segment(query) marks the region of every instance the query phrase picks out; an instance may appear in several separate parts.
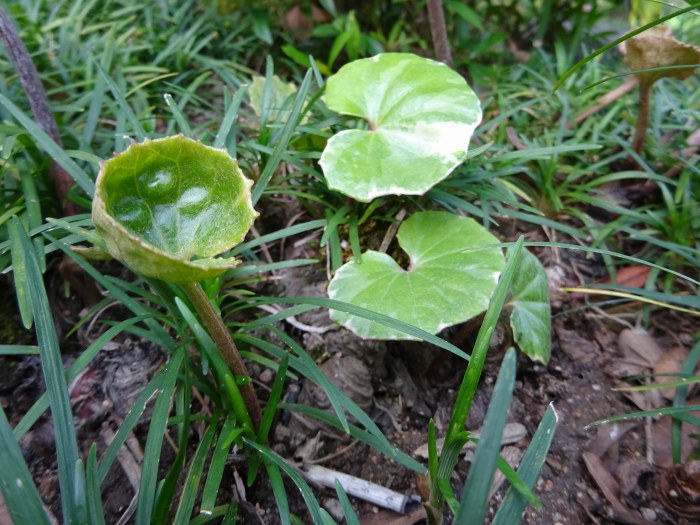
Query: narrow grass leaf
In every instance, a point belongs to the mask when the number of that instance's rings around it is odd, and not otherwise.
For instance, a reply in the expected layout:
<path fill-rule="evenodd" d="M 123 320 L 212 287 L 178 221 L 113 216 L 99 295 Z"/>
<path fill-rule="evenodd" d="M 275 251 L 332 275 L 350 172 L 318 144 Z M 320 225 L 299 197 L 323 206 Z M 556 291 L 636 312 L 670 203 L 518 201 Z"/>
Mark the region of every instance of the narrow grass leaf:
<path fill-rule="evenodd" d="M 166 430 L 171 401 L 175 388 L 176 381 L 185 356 L 185 350 L 183 348 L 174 354 L 170 362 L 166 365 L 167 371 L 164 377 L 162 389 L 155 403 L 147 438 L 144 454 L 135 521 L 136 525 L 149 525 L 150 523 L 156 496 L 156 489 L 161 448 Z"/>
<path fill-rule="evenodd" d="M 335 483 L 335 487 L 347 525 L 360 525 L 359 519 L 353 508 L 349 498 L 341 484 L 336 478 Z"/>
<path fill-rule="evenodd" d="M 40 351 L 38 346 L 26 345 L 0 345 L 0 356 L 27 355 L 39 355 Z"/>
<path fill-rule="evenodd" d="M 320 513 L 320 506 L 309 486 L 299 473 L 293 468 L 282 458 L 270 449 L 247 438 L 243 438 L 245 443 L 250 447 L 262 455 L 263 461 L 272 463 L 286 474 L 295 484 L 301 493 L 314 523 L 324 523 Z"/>
<path fill-rule="evenodd" d="M 96 66 L 101 77 L 102 77 L 112 93 L 120 108 L 122 113 L 130 123 L 133 132 L 139 142 L 145 141 L 146 137 L 145 132 L 121 90 L 110 76 L 100 64 L 96 64 Z"/>
<path fill-rule="evenodd" d="M 558 417 L 554 407 L 550 404 L 531 442 L 520 463 L 517 473 L 522 482 L 530 489 L 534 487 L 545 460 L 555 433 Z M 502 503 L 493 520 L 493 525 L 508 525 L 519 522 L 528 501 L 518 490 L 511 486 L 506 493 Z"/>
<path fill-rule="evenodd" d="M 232 101 L 225 114 L 220 127 L 217 133 L 213 146 L 218 149 L 225 148 L 228 137 L 234 125 L 244 96 L 247 90 L 247 87 L 241 87 L 234 96 Z M 231 150 L 230 154 L 234 157 L 236 156 L 236 152 Z"/>
<path fill-rule="evenodd" d="M 0 486 L 7 511 L 14 525 L 51 525 L 49 519 L 44 509 L 42 501 L 19 447 L 13 435 L 10 425 L 1 406 L 0 409 L 0 466 Z"/>
<path fill-rule="evenodd" d="M 192 136 L 192 131 L 187 120 L 187 119 L 180 109 L 178 105 L 174 100 L 171 94 L 167 93 L 162 96 L 179 127 L 182 134 L 190 139 Z"/>
<path fill-rule="evenodd" d="M 268 474 L 269 482 L 273 492 L 276 505 L 277 505 L 280 522 L 284 525 L 291 525 L 291 518 L 286 491 L 279 467 L 274 463 L 267 459 L 263 459 L 266 470 Z"/>
<path fill-rule="evenodd" d="M 479 381 L 481 375 L 491 339 L 506 298 L 511 286 L 522 257 L 524 239 L 522 235 L 509 251 L 506 264 L 490 302 L 478 333 L 469 363 L 456 398 L 445 439 L 445 445 L 464 432 L 464 428 Z M 454 465 L 447 469 L 451 472 Z"/>
<path fill-rule="evenodd" d="M 225 420 L 213 452 L 211 461 L 208 469 L 207 478 L 204 485 L 200 507 L 200 514 L 214 514 L 216 499 L 223 477 L 224 470 L 228 457 L 228 452 L 231 445 L 228 441 L 227 437 L 236 428 L 236 421 L 234 417 L 229 417 Z"/>
<path fill-rule="evenodd" d="M 10 238 L 11 250 L 12 270 L 14 283 L 15 293 L 22 322 L 25 329 L 30 329 L 33 324 L 33 316 L 31 298 L 28 287 L 24 248 L 18 233 L 18 229 L 24 227 L 19 220 L 14 220 L 8 223 L 8 233 Z"/>
<path fill-rule="evenodd" d="M 39 126 L 4 95 L 0 92 L 0 103 L 7 109 L 35 140 L 38 146 L 57 162 L 73 179 L 90 198 L 94 195 L 95 185 L 91 178 L 42 130 Z"/>
<path fill-rule="evenodd" d="M 217 425 L 211 422 L 210 424 L 202 437 L 188 470 L 182 492 L 179 498 L 179 502 L 173 523 L 176 525 L 185 525 L 189 523 L 196 500 L 206 459 L 210 451 L 212 442 L 215 434 Z"/>
<path fill-rule="evenodd" d="M 89 451 L 86 472 L 87 498 L 88 522 L 92 525 L 105 525 L 104 512 L 101 497 L 100 484 L 97 466 L 97 448 L 94 442 Z"/>
<path fill-rule="evenodd" d="M 42 366 L 52 417 L 56 442 L 59 481 L 61 489 L 61 499 L 64 522 L 73 524 L 79 518 L 75 504 L 71 496 L 76 483 L 74 468 L 78 459 L 78 451 L 70 400 L 59 346 L 50 306 L 37 260 L 35 256 L 32 244 L 17 218 L 13 219 L 23 249 L 29 290 Z"/>
<path fill-rule="evenodd" d="M 515 379 L 516 359 L 515 349 L 511 348 L 507 352 L 500 369 L 482 431 L 462 494 L 462 500 L 458 512 L 455 517 L 455 522 L 465 525 L 482 525 L 487 508 L 490 488 L 495 472 L 501 444 L 501 438 L 508 414 Z"/>
<path fill-rule="evenodd" d="M 252 201 L 253 207 L 257 203 L 277 169 L 284 153 L 299 121 L 306 96 L 310 86 L 312 75 L 311 70 L 308 70 L 294 100 L 291 112 L 288 119 L 278 137 L 276 137 L 277 143 L 272 154 L 266 163 L 258 181 L 252 191 Z"/>

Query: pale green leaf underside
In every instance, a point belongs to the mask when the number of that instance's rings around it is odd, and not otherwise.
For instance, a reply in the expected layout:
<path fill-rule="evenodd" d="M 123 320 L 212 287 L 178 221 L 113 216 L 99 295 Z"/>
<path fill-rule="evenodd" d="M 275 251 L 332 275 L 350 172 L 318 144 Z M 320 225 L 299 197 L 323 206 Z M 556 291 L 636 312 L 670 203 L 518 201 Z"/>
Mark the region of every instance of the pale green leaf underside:
<path fill-rule="evenodd" d="M 539 260 L 530 251 L 525 251 L 511 288 L 512 294 L 511 303 L 513 307 L 510 320 L 515 341 L 523 352 L 533 359 L 546 364 L 549 360 L 551 348 L 551 311 L 547 276 Z"/>
<path fill-rule="evenodd" d="M 470 319 L 486 309 L 504 264 L 504 258 L 500 248 L 478 249 L 499 243 L 498 239 L 473 220 L 444 212 L 418 212 L 402 224 L 397 235 L 401 247 L 411 258 L 409 270 L 404 270 L 388 254 L 372 251 L 364 252 L 360 263 L 348 262 L 338 270 L 329 285 L 328 291 L 330 298 L 354 304 L 395 318 L 434 334 L 444 328 Z M 362 337 L 378 339 L 412 339 L 404 333 L 366 319 L 331 310 L 331 318 Z"/>
<path fill-rule="evenodd" d="M 353 129 L 340 132 L 329 140 L 320 160 L 329 187 L 360 201 L 369 201 L 378 196 L 392 194 L 423 194 L 445 177 L 465 159 L 470 139 L 482 116 L 479 100 L 461 76 L 443 64 L 411 54 L 387 53 L 367 59 L 357 60 L 343 67 L 327 81 L 324 99 L 329 108 L 340 113 L 364 118 L 369 122 L 370 130 Z"/>
<path fill-rule="evenodd" d="M 104 163 L 98 177 L 96 194 L 93 203 L 93 223 L 105 241 L 110 254 L 144 275 L 177 282 L 197 281 L 217 274 L 236 265 L 236 261 L 212 258 L 242 241 L 256 215 L 251 204 L 250 181 L 244 177 L 236 163 L 225 151 L 212 148 L 182 136 L 138 143 Z"/>

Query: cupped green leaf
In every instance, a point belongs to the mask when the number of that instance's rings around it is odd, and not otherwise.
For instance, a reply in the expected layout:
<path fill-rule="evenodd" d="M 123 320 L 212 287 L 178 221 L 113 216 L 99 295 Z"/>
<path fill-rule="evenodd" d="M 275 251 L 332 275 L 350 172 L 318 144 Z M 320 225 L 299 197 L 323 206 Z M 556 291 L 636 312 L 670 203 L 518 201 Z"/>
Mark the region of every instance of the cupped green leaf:
<path fill-rule="evenodd" d="M 157 140 L 149 140 L 136 144 L 102 164 L 97 180 L 92 215 L 95 228 L 105 240 L 109 253 L 142 275 L 175 282 L 193 282 L 217 275 L 236 266 L 237 260 L 213 257 L 241 243 L 257 214 L 251 205 L 250 182 L 241 172 L 236 162 L 225 151 L 206 146 L 197 141 L 179 135 Z"/>
<path fill-rule="evenodd" d="M 320 160 L 329 187 L 360 201 L 369 201 L 378 196 L 392 194 L 423 194 L 444 178 L 465 159 L 470 139 L 482 116 L 479 100 L 463 78 L 444 64 L 410 54 L 388 53 L 348 63 L 328 79 L 324 99 L 329 108 L 340 113 L 365 118 L 369 123 L 369 130 L 352 129 L 340 132 L 329 140 Z"/>
<path fill-rule="evenodd" d="M 445 212 L 429 211 L 416 213 L 400 226 L 397 236 L 400 245 L 410 257 L 409 269 L 404 269 L 385 253 L 369 251 L 362 254 L 361 262 L 350 261 L 338 270 L 329 285 L 328 292 L 330 298 L 350 303 L 393 317 L 431 333 L 436 333 L 444 328 L 470 319 L 486 309 L 504 264 L 504 258 L 500 248 L 491 246 L 498 244 L 499 240 L 472 219 Z M 407 334 L 363 318 L 333 310 L 330 317 L 362 337 L 378 339 L 414 339 Z"/>
<path fill-rule="evenodd" d="M 549 361 L 551 349 L 551 311 L 547 276 L 543 267 L 535 255 L 528 251 L 524 250 L 519 269 L 515 277 L 511 288 L 512 296 L 510 303 L 512 307 L 510 321 L 514 339 L 522 351 L 532 359 L 540 361 L 545 364 Z"/>

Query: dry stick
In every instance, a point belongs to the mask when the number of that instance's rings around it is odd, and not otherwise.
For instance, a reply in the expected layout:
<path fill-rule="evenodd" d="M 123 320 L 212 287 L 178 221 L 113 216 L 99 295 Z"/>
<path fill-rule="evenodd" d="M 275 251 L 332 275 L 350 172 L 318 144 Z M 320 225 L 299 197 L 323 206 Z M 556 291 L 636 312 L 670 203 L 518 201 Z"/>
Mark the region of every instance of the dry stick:
<path fill-rule="evenodd" d="M 432 41 L 437 59 L 452 68 L 453 63 L 450 48 L 448 41 L 443 9 L 442 0 L 427 0 L 427 9 Z"/>
<path fill-rule="evenodd" d="M 639 154 L 641 154 L 643 147 L 649 120 L 651 91 L 653 84 L 652 82 L 648 82 L 640 81 L 639 88 L 640 100 L 639 111 L 634 140 L 632 146 L 633 151 Z"/>
<path fill-rule="evenodd" d="M 62 148 L 62 143 L 51 107 L 35 66 L 26 48 L 4 8 L 0 4 L 0 39 L 4 44 L 15 67 L 25 92 L 35 119 L 42 129 Z M 73 215 L 77 213 L 77 208 L 71 201 L 66 201 L 66 197 L 74 181 L 60 165 L 53 161 L 50 169 L 54 182 L 56 194 L 66 215 Z"/>
<path fill-rule="evenodd" d="M 203 322 L 229 368 L 235 376 L 250 377 L 244 362 L 227 328 L 213 307 L 207 295 L 199 283 L 191 283 L 181 285 Z M 254 430 L 258 430 L 262 416 L 260 405 L 252 384 L 248 382 L 238 386 L 253 424 Z"/>

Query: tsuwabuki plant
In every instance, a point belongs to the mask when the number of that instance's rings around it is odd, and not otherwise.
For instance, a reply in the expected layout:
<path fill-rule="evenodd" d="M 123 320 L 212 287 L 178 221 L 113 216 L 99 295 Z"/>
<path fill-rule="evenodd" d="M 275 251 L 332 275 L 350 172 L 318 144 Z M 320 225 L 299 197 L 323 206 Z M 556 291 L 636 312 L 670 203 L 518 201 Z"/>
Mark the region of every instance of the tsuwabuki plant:
<path fill-rule="evenodd" d="M 234 376 L 241 380 L 240 389 L 249 419 L 243 415 L 243 422 L 251 420 L 255 429 L 259 425 L 261 413 L 258 401 L 251 384 L 245 381 L 248 375 L 245 365 L 224 323 L 199 283 L 203 279 L 214 277 L 236 266 L 238 261 L 232 258 L 215 257 L 242 242 L 257 215 L 252 205 L 250 189 L 252 182 L 246 178 L 226 151 L 209 147 L 179 134 L 173 137 L 136 143 L 102 164 L 97 180 L 92 212 L 93 222 L 104 243 L 107 252 L 142 276 L 178 283 L 190 299 Z"/>

